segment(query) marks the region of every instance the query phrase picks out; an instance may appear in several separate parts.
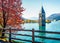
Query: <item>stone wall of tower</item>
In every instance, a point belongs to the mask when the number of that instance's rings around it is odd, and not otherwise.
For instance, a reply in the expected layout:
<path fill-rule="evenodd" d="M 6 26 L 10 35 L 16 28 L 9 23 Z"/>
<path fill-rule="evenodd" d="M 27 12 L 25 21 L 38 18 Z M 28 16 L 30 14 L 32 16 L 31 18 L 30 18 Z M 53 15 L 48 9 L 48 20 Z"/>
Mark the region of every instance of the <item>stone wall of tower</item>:
<path fill-rule="evenodd" d="M 45 26 L 45 13 L 41 13 L 42 15 L 42 26 Z"/>
<path fill-rule="evenodd" d="M 42 6 L 41 13 L 39 13 L 39 26 L 45 26 L 45 19 L 46 21 L 45 16 L 45 12 Z"/>
<path fill-rule="evenodd" d="M 39 26 L 42 26 L 42 15 L 43 14 L 39 13 Z"/>
<path fill-rule="evenodd" d="M 45 26 L 45 12 L 43 6 L 42 8 L 42 12 L 41 10 L 42 18 L 42 26 Z"/>

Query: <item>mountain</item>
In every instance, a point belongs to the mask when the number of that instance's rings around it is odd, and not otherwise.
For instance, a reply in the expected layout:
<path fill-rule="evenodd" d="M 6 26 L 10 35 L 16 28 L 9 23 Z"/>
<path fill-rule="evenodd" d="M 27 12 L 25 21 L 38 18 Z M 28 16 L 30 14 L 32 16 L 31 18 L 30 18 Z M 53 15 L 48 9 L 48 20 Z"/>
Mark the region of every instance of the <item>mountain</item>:
<path fill-rule="evenodd" d="M 52 20 L 50 21 L 55 20 L 60 20 L 60 13 L 57 13 L 53 14 L 48 17 L 47 16 L 47 20 Z"/>
<path fill-rule="evenodd" d="M 38 17 L 36 17 L 26 18 L 22 17 L 23 20 L 38 20 Z"/>
<path fill-rule="evenodd" d="M 38 17 L 31 17 L 30 20 L 38 20 Z"/>
<path fill-rule="evenodd" d="M 28 20 L 26 18 L 22 17 L 20 17 L 24 20 Z"/>

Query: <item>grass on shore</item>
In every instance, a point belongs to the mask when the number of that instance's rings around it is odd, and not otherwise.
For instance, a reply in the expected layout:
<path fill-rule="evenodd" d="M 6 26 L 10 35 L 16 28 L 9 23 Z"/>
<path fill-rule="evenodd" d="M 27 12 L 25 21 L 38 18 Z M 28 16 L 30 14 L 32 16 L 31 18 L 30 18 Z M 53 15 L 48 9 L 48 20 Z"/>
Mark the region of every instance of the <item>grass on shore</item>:
<path fill-rule="evenodd" d="M 25 43 L 23 42 L 19 42 L 14 40 L 11 42 L 16 43 Z"/>

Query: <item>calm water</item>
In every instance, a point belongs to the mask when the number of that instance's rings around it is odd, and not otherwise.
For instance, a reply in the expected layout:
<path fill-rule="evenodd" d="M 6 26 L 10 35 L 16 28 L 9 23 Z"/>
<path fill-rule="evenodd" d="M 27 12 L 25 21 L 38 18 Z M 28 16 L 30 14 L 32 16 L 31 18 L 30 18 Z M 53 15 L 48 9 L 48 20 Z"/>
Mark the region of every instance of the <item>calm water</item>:
<path fill-rule="evenodd" d="M 56 31 L 56 32 L 60 32 L 60 21 L 57 21 L 55 22 L 54 21 L 48 24 L 46 24 L 46 28 L 45 31 Z M 31 30 L 33 27 L 35 30 L 39 30 L 39 24 L 38 23 L 26 23 L 24 25 L 22 24 L 23 28 L 28 29 L 28 30 Z M 48 40 L 48 39 L 43 39 L 43 40 L 39 39 L 39 38 L 35 38 L 35 41 L 43 41 L 44 43 L 60 43 L 60 41 L 56 41 L 56 40 Z M 46 37 L 55 37 L 55 38 L 60 38 L 60 35 L 57 34 L 44 34 Z M 32 40 L 32 38 L 31 37 L 27 37 L 27 36 L 16 36 L 16 38 L 20 38 L 20 39 Z M 31 32 L 19 31 L 18 33 L 20 34 L 29 34 L 29 35 L 32 35 Z M 35 33 L 35 35 L 40 35 L 40 33 Z M 25 42 L 25 43 L 29 43 L 29 42 Z M 30 43 L 31 43 L 31 42 Z"/>

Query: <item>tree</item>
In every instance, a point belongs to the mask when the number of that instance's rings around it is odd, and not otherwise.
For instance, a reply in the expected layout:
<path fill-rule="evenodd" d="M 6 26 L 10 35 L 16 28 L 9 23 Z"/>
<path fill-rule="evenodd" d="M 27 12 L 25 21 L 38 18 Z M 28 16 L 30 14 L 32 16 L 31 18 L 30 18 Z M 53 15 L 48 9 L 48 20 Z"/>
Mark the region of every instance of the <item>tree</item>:
<path fill-rule="evenodd" d="M 8 27 L 6 26 L 16 27 L 17 29 L 21 29 L 21 25 L 20 25 L 22 22 L 22 17 L 21 19 L 22 15 L 22 12 L 25 10 L 23 9 L 25 8 L 21 7 L 22 3 L 21 0 L 0 0 L 0 4 L 1 2 L 0 7 L 0 12 L 4 14 L 2 14 L 3 16 L 2 15 L 3 19 L 4 28 Z M 4 32 L 4 31 L 3 30 L 3 32 Z M 3 34 L 3 36 L 4 36 L 4 35 Z"/>

